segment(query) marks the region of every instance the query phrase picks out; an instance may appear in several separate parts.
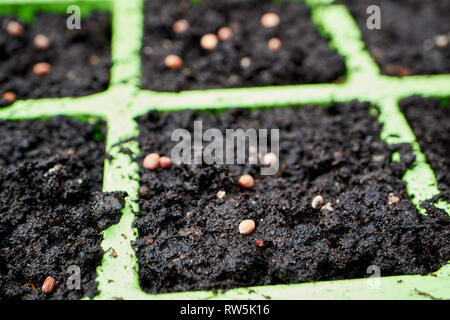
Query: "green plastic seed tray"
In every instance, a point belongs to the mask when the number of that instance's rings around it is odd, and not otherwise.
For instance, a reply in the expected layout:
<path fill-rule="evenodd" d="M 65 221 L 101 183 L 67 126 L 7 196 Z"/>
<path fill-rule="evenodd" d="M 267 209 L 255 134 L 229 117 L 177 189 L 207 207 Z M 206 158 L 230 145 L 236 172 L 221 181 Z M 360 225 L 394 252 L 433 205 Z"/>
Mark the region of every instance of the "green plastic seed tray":
<path fill-rule="evenodd" d="M 98 270 L 98 287 L 100 294 L 93 299 L 262 299 L 269 297 L 273 299 L 450 299 L 450 263 L 430 275 L 413 275 L 381 277 L 378 288 L 371 287 L 366 279 L 360 279 L 240 288 L 217 294 L 209 291 L 162 294 L 148 294 L 140 289 L 137 260 L 130 241 L 135 240 L 137 231 L 132 226 L 135 217 L 133 212 L 140 209 L 135 201 L 138 196 L 138 165 L 131 159 L 140 153 L 137 141 L 130 141 L 120 146 L 132 150 L 132 155 L 122 153 L 116 143 L 138 136 L 137 124 L 134 118 L 151 110 L 170 111 L 187 109 L 252 108 L 268 106 L 286 106 L 294 104 L 319 104 L 325 106 L 333 101 L 346 102 L 355 99 L 369 101 L 380 107 L 379 121 L 383 122 L 382 139 L 389 144 L 410 143 L 416 158 L 414 166 L 405 173 L 404 177 L 411 200 L 418 209 L 421 202 L 439 194 L 435 175 L 398 105 L 399 100 L 415 94 L 425 97 L 443 98 L 450 96 L 450 75 L 416 76 L 397 78 L 380 75 L 379 68 L 365 48 L 360 31 L 346 7 L 326 0 L 306 0 L 311 9 L 313 21 L 320 33 L 330 38 L 330 44 L 346 61 L 347 75 L 345 83 L 262 87 L 251 88 L 185 91 L 180 93 L 163 93 L 140 89 L 141 60 L 139 55 L 143 30 L 143 10 L 144 0 L 88 0 L 82 1 L 56 0 L 0 0 L 0 14 L 14 15 L 25 21 L 32 21 L 35 11 L 47 11 L 65 13 L 68 5 L 76 4 L 81 8 L 81 12 L 88 15 L 91 10 L 109 10 L 112 15 L 112 64 L 110 86 L 106 91 L 81 98 L 57 98 L 15 101 L 10 107 L 0 109 L 0 119 L 28 119 L 49 117 L 61 114 L 74 117 L 85 116 L 102 118 L 108 124 L 106 150 L 114 159 L 105 161 L 103 191 L 125 191 L 129 194 L 120 222 L 104 231 L 103 249 L 107 251 L 112 248 L 117 252 L 117 259 L 105 254 Z M 450 214 L 450 203 L 441 201 L 435 204 Z"/>

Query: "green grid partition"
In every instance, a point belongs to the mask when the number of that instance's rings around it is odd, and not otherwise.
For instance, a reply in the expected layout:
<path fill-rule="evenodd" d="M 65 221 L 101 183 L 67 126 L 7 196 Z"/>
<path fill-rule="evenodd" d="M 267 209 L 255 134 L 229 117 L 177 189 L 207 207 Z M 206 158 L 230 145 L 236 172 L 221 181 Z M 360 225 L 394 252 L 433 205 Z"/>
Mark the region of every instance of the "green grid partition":
<path fill-rule="evenodd" d="M 74 4 L 79 5 L 82 12 L 87 14 L 93 9 L 110 11 L 112 15 L 112 61 L 110 88 L 103 92 L 80 98 L 62 98 L 19 100 L 7 108 L 0 109 L 0 119 L 14 120 L 50 117 L 60 114 L 76 117 L 85 115 L 105 119 L 108 129 L 106 147 L 113 159 L 105 161 L 103 191 L 125 191 L 129 194 L 120 222 L 104 231 L 102 246 L 106 253 L 98 270 L 99 294 L 95 299 L 338 299 L 450 299 L 450 263 L 433 274 L 380 277 L 378 288 L 372 288 L 366 279 L 359 279 L 232 289 L 223 293 L 214 293 L 210 291 L 173 293 L 154 295 L 143 292 L 139 285 L 137 260 L 130 243 L 137 238 L 137 231 L 132 226 L 135 217 L 133 212 L 139 210 L 136 200 L 138 196 L 138 165 L 131 159 L 140 153 L 137 141 L 128 140 L 138 136 L 137 124 L 134 118 L 151 110 L 168 111 L 191 109 L 253 108 L 271 106 L 285 106 L 295 104 L 319 104 L 325 106 L 333 101 L 347 102 L 354 99 L 369 101 L 380 107 L 379 121 L 384 123 L 382 137 L 388 144 L 411 143 L 416 159 L 415 164 L 404 177 L 411 200 L 421 212 L 420 203 L 439 193 L 435 175 L 422 152 L 410 127 L 398 106 L 399 100 L 414 94 L 429 97 L 445 98 L 450 96 L 450 75 L 416 76 L 397 78 L 380 75 L 378 67 L 365 48 L 360 31 L 346 7 L 332 4 L 333 0 L 305 0 L 312 10 L 312 18 L 319 31 L 330 38 L 330 45 L 346 59 L 347 75 L 345 83 L 262 87 L 251 88 L 185 91 L 180 93 L 163 93 L 139 89 L 141 72 L 140 50 L 143 31 L 143 0 L 0 0 L 0 14 L 16 15 L 27 21 L 31 21 L 36 11 L 51 11 L 65 13 L 67 6 Z M 441 201 L 435 204 L 450 214 L 450 203 Z M 120 151 L 122 146 L 132 151 L 131 156 Z M 114 248 L 118 258 L 113 258 L 109 253 Z M 119 147 L 117 143 L 127 140 Z"/>

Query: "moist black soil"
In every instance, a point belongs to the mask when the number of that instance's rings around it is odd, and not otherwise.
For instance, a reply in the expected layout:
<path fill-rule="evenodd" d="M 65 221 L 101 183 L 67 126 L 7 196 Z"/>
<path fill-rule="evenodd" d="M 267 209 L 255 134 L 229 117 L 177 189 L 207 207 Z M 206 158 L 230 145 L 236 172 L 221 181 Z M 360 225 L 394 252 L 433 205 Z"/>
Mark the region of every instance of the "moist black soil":
<path fill-rule="evenodd" d="M 407 119 L 418 141 L 421 148 L 435 172 L 438 183 L 438 187 L 441 192 L 440 197 L 447 201 L 450 201 L 450 150 L 449 146 L 450 140 L 450 106 L 449 102 L 443 103 L 436 99 L 426 99 L 418 96 L 414 96 L 403 100 L 400 103 L 401 108 Z"/>
<path fill-rule="evenodd" d="M 327 40 L 322 38 L 314 27 L 310 17 L 310 9 L 303 3 L 291 2 L 274 3 L 269 0 L 249 0 L 244 2 L 232 0 L 206 0 L 197 5 L 192 5 L 190 1 L 160 0 L 146 1 L 143 44 L 141 52 L 142 62 L 142 88 L 160 91 L 174 91 L 200 89 L 278 85 L 332 82 L 345 75 L 345 61 L 334 51 L 329 48 Z M 214 51 L 206 51 L 200 47 L 200 38 L 207 33 L 216 33 L 222 26 L 230 26 L 234 32 L 230 41 L 220 41 Z M 274 12 L 280 15 L 280 23 L 278 27 L 267 29 L 262 26 L 260 20 L 262 15 L 267 12 Z M 165 67 L 164 60 L 168 54 L 176 54 L 184 60 L 184 67 L 179 70 L 171 70 Z M 184 33 L 176 35 L 172 29 L 172 24 L 179 19 L 187 19 L 191 27 Z M 281 39 L 283 48 L 275 52 L 268 50 L 267 41 L 274 37 Z M 250 58 L 251 64 L 247 67 L 241 67 L 242 58 Z"/>
<path fill-rule="evenodd" d="M 0 107 L 10 103 L 1 99 L 4 92 L 12 91 L 20 99 L 55 97 L 84 96 L 107 89 L 110 77 L 109 69 L 111 65 L 110 42 L 111 35 L 110 18 L 109 14 L 105 12 L 94 12 L 81 20 L 81 29 L 68 30 L 66 26 L 67 14 L 38 13 L 34 22 L 30 25 L 10 17 L 0 17 Z M 19 21 L 24 27 L 23 37 L 13 37 L 6 32 L 6 25 L 12 20 Z M 42 34 L 49 37 L 51 44 L 47 50 L 37 50 L 32 42 L 36 34 Z M 38 76 L 33 73 L 33 65 L 40 62 L 48 62 L 51 66 L 50 74 L 43 76 Z"/>
<path fill-rule="evenodd" d="M 44 121 L 37 120 L 14 122 L 0 120 L 0 299 L 78 299 L 86 295 L 92 297 L 97 293 L 96 274 L 96 267 L 101 264 L 102 251 L 100 244 L 103 237 L 101 231 L 118 221 L 124 195 L 120 193 L 102 193 L 102 175 L 105 143 L 100 139 L 105 126 L 101 123 L 93 125 L 65 117 L 57 117 Z M 68 267 L 73 265 L 79 266 L 81 274 L 81 290 L 70 290 L 65 283 L 71 274 L 67 273 Z M 41 286 L 48 275 L 56 279 L 55 287 L 50 294 L 41 293 Z"/>
<path fill-rule="evenodd" d="M 140 283 L 145 291 L 153 293 L 211 289 L 227 289 L 231 287 L 367 277 L 367 268 L 372 265 L 379 266 L 382 275 L 423 274 L 436 270 L 450 259 L 450 217 L 443 211 L 429 206 L 427 216 L 420 215 L 407 196 L 402 176 L 415 159 L 407 145 L 388 146 L 380 138 L 381 125 L 370 111 L 378 110 L 367 103 L 352 102 L 346 105 L 336 103 L 327 108 L 311 106 L 250 111 L 244 109 L 227 111 L 222 115 L 189 111 L 160 114 L 154 111 L 138 118 L 140 132 L 139 141 L 142 154 L 137 160 L 141 166 L 139 210 L 135 224 L 139 232 L 139 237 L 135 245 L 139 264 Z M 203 120 L 203 130 L 216 127 L 224 133 L 226 128 L 280 129 L 280 170 L 275 176 L 260 176 L 260 165 L 173 165 L 168 169 L 147 170 L 141 167 L 145 155 L 152 152 L 170 156 L 175 142 L 171 142 L 172 130 L 183 127 L 192 133 L 194 120 Z M 239 223 L 246 219 L 254 219 L 257 228 L 249 235 L 241 235 L 238 230 Z M 311 207 L 311 200 L 318 194 L 323 195 L 324 203 L 330 202 L 334 210 L 316 210 Z M 250 173 L 255 179 L 255 186 L 250 190 L 238 186 L 239 175 Z M 391 192 L 400 198 L 399 204 L 390 204 L 387 197 Z M 391 162 L 392 152 L 400 150 L 401 162 Z M 225 199 L 219 199 L 215 194 L 221 190 L 226 192 Z M 263 241 L 263 247 L 257 246 L 257 240 Z"/>
<path fill-rule="evenodd" d="M 376 0 L 340 0 L 339 2 L 344 3 L 350 10 L 361 30 L 366 46 L 380 67 L 382 74 L 394 76 L 420 75 L 429 74 L 450 73 L 450 20 L 450 2 L 446 0 L 406 0 L 398 1 Z M 366 23 L 370 15 L 365 12 L 370 5 L 379 5 L 381 12 L 381 29 L 369 30 Z M 441 41 L 447 41 L 447 45 L 441 46 L 437 37 L 441 37 Z"/>

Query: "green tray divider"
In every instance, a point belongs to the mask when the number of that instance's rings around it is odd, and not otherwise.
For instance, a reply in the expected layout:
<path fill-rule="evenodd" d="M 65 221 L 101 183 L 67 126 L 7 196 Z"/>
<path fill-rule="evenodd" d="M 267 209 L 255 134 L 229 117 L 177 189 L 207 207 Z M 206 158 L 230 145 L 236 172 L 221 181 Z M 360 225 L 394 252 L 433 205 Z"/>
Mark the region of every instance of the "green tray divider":
<path fill-rule="evenodd" d="M 140 55 L 141 40 L 143 32 L 143 0 L 0 0 L 0 14 L 11 14 L 31 22 L 36 11 L 64 12 L 67 5 L 78 4 L 85 15 L 94 10 L 109 10 L 112 14 L 112 29 L 111 52 L 113 64 L 110 85 L 106 91 L 84 97 L 19 100 L 7 108 L 0 109 L 0 119 L 12 120 L 42 118 L 63 114 L 72 117 L 89 116 L 104 119 L 107 124 L 106 150 L 113 158 L 105 161 L 103 191 L 127 191 L 128 195 L 120 222 L 104 231 L 102 246 L 106 253 L 98 270 L 99 294 L 95 299 L 363 299 L 450 299 L 450 263 L 434 273 L 426 275 L 410 275 L 379 278 L 379 287 L 375 289 L 368 286 L 368 279 L 359 279 L 239 288 L 220 293 L 208 291 L 161 294 L 148 294 L 142 291 L 139 284 L 137 259 L 131 244 L 137 237 L 137 231 L 132 225 L 139 207 L 137 203 L 139 184 L 138 164 L 132 161 L 140 152 L 137 141 L 131 139 L 139 135 L 135 118 L 153 109 L 160 111 L 172 111 L 188 109 L 207 110 L 233 108 L 281 107 L 296 104 L 317 104 L 325 106 L 333 101 L 346 102 L 356 99 L 370 102 L 379 106 L 379 121 L 384 123 L 381 137 L 389 144 L 404 142 L 412 145 L 416 160 L 414 167 L 407 171 L 404 177 L 411 200 L 420 210 L 420 202 L 439 193 L 434 173 L 421 150 L 410 127 L 397 105 L 400 99 L 416 94 L 426 97 L 448 98 L 450 94 L 450 75 L 416 76 L 397 78 L 380 75 L 378 66 L 366 50 L 358 27 L 345 6 L 331 4 L 334 0 L 305 0 L 312 10 L 312 18 L 320 33 L 330 39 L 330 47 L 335 49 L 345 58 L 347 69 L 346 82 L 339 84 L 318 84 L 229 89 L 199 90 L 171 93 L 158 92 L 140 89 L 141 66 Z M 450 214 L 450 204 L 440 201 L 435 205 Z M 128 148 L 132 155 L 121 152 L 121 148 Z M 113 249 L 117 254 L 117 259 L 110 256 Z"/>

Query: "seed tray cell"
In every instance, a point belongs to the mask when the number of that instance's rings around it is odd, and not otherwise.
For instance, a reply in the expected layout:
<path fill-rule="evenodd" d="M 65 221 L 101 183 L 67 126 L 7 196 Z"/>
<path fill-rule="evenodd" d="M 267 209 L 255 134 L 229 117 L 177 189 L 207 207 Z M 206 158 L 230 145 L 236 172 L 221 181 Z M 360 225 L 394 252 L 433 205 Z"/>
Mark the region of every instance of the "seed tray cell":
<path fill-rule="evenodd" d="M 379 108 L 378 121 L 383 124 L 380 136 L 388 145 L 403 143 L 410 145 L 416 160 L 403 176 L 408 196 L 419 212 L 426 213 L 426 209 L 420 205 L 440 194 L 436 175 L 399 106 L 399 101 L 414 95 L 442 100 L 450 95 L 450 76 L 443 71 L 433 76 L 408 76 L 400 78 L 381 75 L 377 64 L 365 47 L 360 30 L 346 6 L 328 1 L 304 1 L 311 8 L 311 17 L 317 30 L 344 59 L 347 71 L 345 81 L 337 83 L 183 91 L 178 93 L 158 92 L 140 88 L 142 64 L 140 54 L 144 28 L 144 1 L 138 0 L 71 1 L 61 0 L 54 1 L 0 0 L 1 12 L 14 11 L 29 18 L 34 17 L 35 7 L 43 8 L 51 12 L 64 13 L 68 5 L 77 4 L 83 13 L 96 9 L 109 11 L 112 18 L 111 52 L 113 64 L 110 71 L 111 79 L 107 91 L 78 98 L 53 98 L 30 100 L 17 100 L 10 106 L 0 110 L 0 119 L 35 119 L 63 114 L 72 117 L 86 115 L 104 119 L 107 124 L 106 150 L 110 157 L 104 161 L 103 191 L 124 191 L 128 193 L 120 222 L 104 230 L 103 251 L 114 249 L 116 255 L 104 255 L 97 273 L 98 291 L 97 299 L 205 299 L 220 298 L 243 299 L 323 299 L 327 298 L 356 299 L 424 299 L 429 298 L 450 299 L 450 263 L 429 275 L 402 275 L 381 277 L 376 289 L 369 285 L 366 278 L 293 284 L 286 284 L 235 288 L 223 293 L 204 291 L 151 294 L 145 293 L 140 286 L 136 254 L 132 246 L 137 237 L 136 229 L 133 225 L 136 219 L 135 212 L 139 212 L 138 198 L 139 184 L 139 165 L 132 160 L 141 155 L 138 142 L 139 130 L 135 118 L 154 110 L 167 112 L 192 109 L 209 110 L 221 110 L 231 108 L 283 107 L 293 105 L 319 104 L 325 107 L 334 102 L 348 103 L 352 100 L 367 101 Z M 450 213 L 450 204 L 441 198 L 428 204 Z M 393 159 L 399 159 L 399 153 L 393 153 Z"/>

